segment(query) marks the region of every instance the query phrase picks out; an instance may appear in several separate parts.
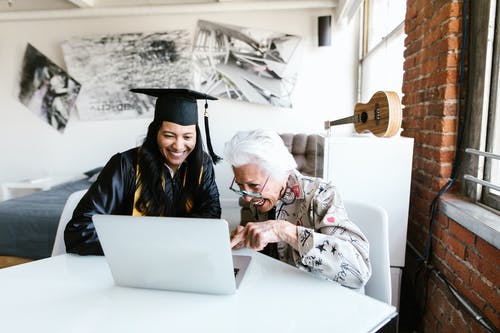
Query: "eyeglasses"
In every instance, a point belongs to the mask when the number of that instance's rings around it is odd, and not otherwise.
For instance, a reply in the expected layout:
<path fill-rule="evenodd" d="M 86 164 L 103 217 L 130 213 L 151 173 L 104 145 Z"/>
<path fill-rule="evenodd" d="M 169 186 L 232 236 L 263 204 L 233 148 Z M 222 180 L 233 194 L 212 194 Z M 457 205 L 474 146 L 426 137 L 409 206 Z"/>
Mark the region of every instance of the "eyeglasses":
<path fill-rule="evenodd" d="M 263 191 L 269 179 L 269 176 L 268 176 L 265 181 L 261 189 L 258 193 L 246 191 L 244 190 L 236 189 L 233 187 L 235 182 L 235 178 L 234 176 L 230 186 L 229 189 L 241 196 L 250 196 L 248 197 L 259 199 L 263 197 L 262 191 Z"/>

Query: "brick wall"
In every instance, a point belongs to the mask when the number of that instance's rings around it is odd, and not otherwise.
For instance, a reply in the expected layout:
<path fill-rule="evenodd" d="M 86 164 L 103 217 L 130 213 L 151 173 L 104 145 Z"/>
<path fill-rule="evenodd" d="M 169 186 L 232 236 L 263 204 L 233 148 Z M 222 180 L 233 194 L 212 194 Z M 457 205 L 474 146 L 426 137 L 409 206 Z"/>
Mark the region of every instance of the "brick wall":
<path fill-rule="evenodd" d="M 426 0 L 407 0 L 405 55 L 403 88 L 403 135 L 415 138 L 408 232 L 408 240 L 421 255 L 426 251 L 429 224 L 429 208 L 434 197 L 450 176 L 456 148 L 459 70 L 460 62 L 462 1 Z M 500 251 L 439 212 L 433 226 L 433 255 L 430 261 L 457 290 L 483 312 L 496 327 L 500 329 L 499 265 Z M 486 332 L 453 297 L 444 283 L 433 274 L 426 274 L 412 249 L 408 248 L 402 288 L 401 313 L 402 319 L 411 312 L 409 323 L 421 332 Z"/>

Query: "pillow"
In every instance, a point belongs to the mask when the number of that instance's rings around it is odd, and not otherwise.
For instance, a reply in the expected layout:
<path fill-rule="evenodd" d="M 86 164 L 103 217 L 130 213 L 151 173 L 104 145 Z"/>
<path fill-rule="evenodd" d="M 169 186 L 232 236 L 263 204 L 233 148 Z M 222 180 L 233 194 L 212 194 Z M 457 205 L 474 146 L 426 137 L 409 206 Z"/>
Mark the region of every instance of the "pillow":
<path fill-rule="evenodd" d="M 90 178 L 91 177 L 97 174 L 99 174 L 99 172 L 104 168 L 102 167 L 96 167 L 96 168 L 89 170 L 83 173 L 86 175 L 86 176 Z"/>
<path fill-rule="evenodd" d="M 98 173 L 96 173 L 90 177 L 88 179 L 89 182 L 92 183 L 96 181 L 100 173 L 99 171 Z"/>

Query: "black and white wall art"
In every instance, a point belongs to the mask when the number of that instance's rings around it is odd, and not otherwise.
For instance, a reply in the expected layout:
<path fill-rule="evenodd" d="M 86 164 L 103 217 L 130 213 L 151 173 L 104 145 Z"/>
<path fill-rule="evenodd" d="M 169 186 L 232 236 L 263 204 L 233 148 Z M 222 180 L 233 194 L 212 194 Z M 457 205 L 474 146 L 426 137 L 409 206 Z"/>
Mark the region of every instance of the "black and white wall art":
<path fill-rule="evenodd" d="M 77 103 L 78 111 L 80 119 L 85 120 L 120 119 L 152 116 L 154 99 L 145 95 L 130 93 L 129 88 L 189 88 L 193 86 L 192 44 L 189 32 L 185 30 L 172 30 L 172 31 L 152 33 L 132 33 L 73 38 L 63 42 L 62 46 L 64 58 L 69 72 L 83 85 Z"/>
<path fill-rule="evenodd" d="M 298 69 L 301 37 L 284 33 L 265 31 L 249 28 L 200 20 L 197 24 L 193 45 L 193 53 L 195 64 L 195 89 L 205 92 L 216 97 L 227 98 L 256 103 L 267 104 L 284 107 L 291 107 L 291 94 L 295 85 Z"/>
<path fill-rule="evenodd" d="M 42 119 L 62 133 L 65 129 L 71 113 L 75 106 L 75 102 L 77 98 L 81 85 L 70 76 L 61 68 L 54 63 L 30 44 L 28 44 L 25 51 L 21 70 L 20 85 L 18 98 L 24 105 Z"/>

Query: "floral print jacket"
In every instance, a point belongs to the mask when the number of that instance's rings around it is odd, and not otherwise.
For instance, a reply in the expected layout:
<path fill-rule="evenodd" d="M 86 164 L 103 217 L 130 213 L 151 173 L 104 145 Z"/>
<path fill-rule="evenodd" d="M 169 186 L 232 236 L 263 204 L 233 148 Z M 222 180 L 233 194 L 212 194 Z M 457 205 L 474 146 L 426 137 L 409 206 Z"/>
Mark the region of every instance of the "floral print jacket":
<path fill-rule="evenodd" d="M 298 251 L 291 246 L 284 242 L 278 243 L 278 255 L 280 260 L 317 275 L 351 288 L 362 288 L 370 278 L 371 272 L 371 265 L 369 259 L 369 245 L 367 239 L 360 230 L 348 217 L 343 205 L 341 198 L 334 185 L 319 178 L 305 176 L 296 171 L 289 176 L 284 196 L 277 202 L 275 219 L 285 220 L 298 226 Z M 268 220 L 267 213 L 260 213 L 251 205 L 252 211 L 258 222 Z"/>

